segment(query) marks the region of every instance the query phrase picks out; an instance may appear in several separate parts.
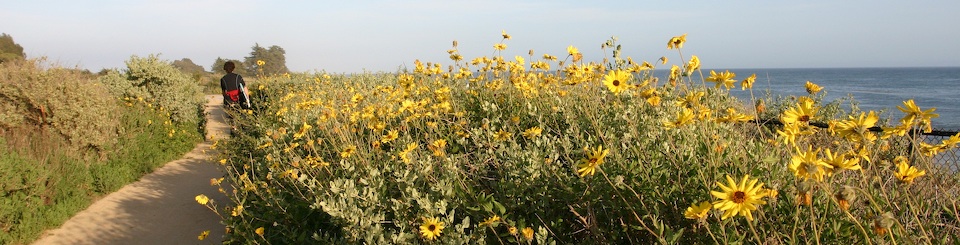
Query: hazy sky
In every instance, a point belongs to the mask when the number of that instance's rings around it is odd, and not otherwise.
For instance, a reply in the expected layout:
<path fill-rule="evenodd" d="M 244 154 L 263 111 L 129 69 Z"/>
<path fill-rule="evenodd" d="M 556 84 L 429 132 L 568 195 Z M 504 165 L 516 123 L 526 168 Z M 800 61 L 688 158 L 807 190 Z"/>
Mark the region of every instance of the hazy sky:
<path fill-rule="evenodd" d="M 683 55 L 698 55 L 706 68 L 851 67 L 960 66 L 960 1 L 628 1 L 443 1 L 435 0 L 389 1 L 126 0 L 90 1 L 0 0 L 0 32 L 9 34 L 23 46 L 28 57 L 45 57 L 64 66 L 79 66 L 95 72 L 102 68 L 122 67 L 131 54 L 142 56 L 159 53 L 166 60 L 190 59 L 209 70 L 216 57 L 243 59 L 255 43 L 265 46 L 278 45 L 286 50 L 287 66 L 294 71 L 325 70 L 331 72 L 394 71 L 403 66 L 412 66 L 414 59 L 451 64 L 446 51 L 456 39 L 465 58 L 491 55 L 503 29 L 513 36 L 505 53 L 508 57 L 524 55 L 532 48 L 538 57 L 545 53 L 563 57 L 569 44 L 578 47 L 588 60 L 602 60 L 601 44 L 611 36 L 619 37 L 625 56 L 653 62 L 663 55 L 679 63 L 677 50 L 666 50 L 666 42 L 670 37 L 688 33 Z"/>

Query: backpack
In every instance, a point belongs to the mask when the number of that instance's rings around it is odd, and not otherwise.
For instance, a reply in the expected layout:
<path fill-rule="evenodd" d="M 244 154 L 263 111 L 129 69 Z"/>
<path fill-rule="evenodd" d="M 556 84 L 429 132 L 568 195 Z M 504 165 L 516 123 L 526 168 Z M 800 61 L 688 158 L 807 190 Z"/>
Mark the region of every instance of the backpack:
<path fill-rule="evenodd" d="M 244 85 L 238 81 L 240 77 L 238 74 L 235 78 L 235 82 L 239 89 L 226 91 L 225 94 L 226 94 L 225 99 L 232 103 L 236 103 L 240 104 L 241 108 L 246 109 L 250 109 L 251 105 L 249 97 L 244 91 Z"/>

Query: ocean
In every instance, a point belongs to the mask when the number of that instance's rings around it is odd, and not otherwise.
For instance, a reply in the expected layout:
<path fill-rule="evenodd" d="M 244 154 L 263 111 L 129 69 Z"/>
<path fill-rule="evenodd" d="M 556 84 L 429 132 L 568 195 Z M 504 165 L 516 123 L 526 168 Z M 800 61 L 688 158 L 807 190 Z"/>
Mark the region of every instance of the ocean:
<path fill-rule="evenodd" d="M 780 69 L 729 69 L 729 71 L 736 73 L 736 80 L 741 81 L 755 72 L 757 76 L 753 94 L 760 99 L 768 93 L 775 98 L 779 95 L 784 96 L 799 96 L 806 95 L 805 82 L 810 81 L 823 87 L 826 94 L 825 101 L 831 101 L 852 95 L 862 111 L 885 111 L 880 117 L 891 118 L 893 123 L 904 115 L 896 108 L 912 98 L 921 109 L 935 108 L 940 117 L 932 119 L 932 125 L 936 130 L 960 131 L 960 67 L 934 67 L 932 68 L 802 68 Z M 750 101 L 750 92 L 739 89 L 739 81 L 736 88 L 730 90 L 731 95 L 738 97 L 743 101 Z M 710 69 L 703 69 L 704 76 L 709 76 Z M 694 80 L 698 81 L 699 75 L 694 73 Z M 727 69 L 714 69 L 722 72 Z M 708 81 L 708 86 L 714 85 Z M 849 110 L 849 105 L 843 109 Z M 657 71 L 661 75 L 665 73 Z"/>

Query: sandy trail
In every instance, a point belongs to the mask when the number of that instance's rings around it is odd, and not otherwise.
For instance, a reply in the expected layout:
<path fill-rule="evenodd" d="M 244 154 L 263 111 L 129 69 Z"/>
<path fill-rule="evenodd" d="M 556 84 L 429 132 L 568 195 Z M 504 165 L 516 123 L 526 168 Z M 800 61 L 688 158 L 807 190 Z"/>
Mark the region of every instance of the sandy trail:
<path fill-rule="evenodd" d="M 199 194 L 204 194 L 222 204 L 228 200 L 216 187 L 210 185 L 210 178 L 222 178 L 223 174 L 218 165 L 208 160 L 216 153 L 209 149 L 213 142 L 209 140 L 200 144 L 180 159 L 168 163 L 134 183 L 129 184 L 97 201 L 85 210 L 76 214 L 59 228 L 47 231 L 33 244 L 219 244 L 224 233 L 224 225 L 220 224 L 220 218 L 210 210 L 198 204 L 194 198 Z M 222 108 L 222 97 L 208 94 L 205 108 L 207 123 L 207 139 L 221 139 L 229 136 L 229 127 L 225 123 L 225 115 Z M 203 241 L 198 241 L 198 235 L 205 230 L 210 230 L 209 236 Z"/>

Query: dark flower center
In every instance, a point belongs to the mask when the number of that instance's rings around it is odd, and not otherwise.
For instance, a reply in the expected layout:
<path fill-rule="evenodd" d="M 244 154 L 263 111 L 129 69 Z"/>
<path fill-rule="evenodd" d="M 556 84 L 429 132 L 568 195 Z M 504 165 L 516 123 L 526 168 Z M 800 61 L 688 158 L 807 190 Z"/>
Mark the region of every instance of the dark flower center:
<path fill-rule="evenodd" d="M 817 174 L 820 170 L 820 168 L 816 163 L 812 162 L 805 162 L 803 165 L 804 170 L 806 171 L 808 175 L 812 175 L 810 176 Z"/>
<path fill-rule="evenodd" d="M 746 193 L 742 191 L 737 191 L 735 192 L 734 192 L 732 197 L 732 201 L 739 204 L 745 202 L 746 197 Z"/>
<path fill-rule="evenodd" d="M 620 85 L 620 81 L 618 80 L 613 80 L 612 84 L 615 86 L 619 86 Z"/>
<path fill-rule="evenodd" d="M 431 232 L 436 230 L 436 226 L 433 224 L 432 224 L 428 226 L 428 230 L 431 231 Z"/>
<path fill-rule="evenodd" d="M 808 115 L 804 115 L 798 118 L 800 119 L 797 120 L 804 122 L 808 122 L 810 120 L 810 116 Z"/>

